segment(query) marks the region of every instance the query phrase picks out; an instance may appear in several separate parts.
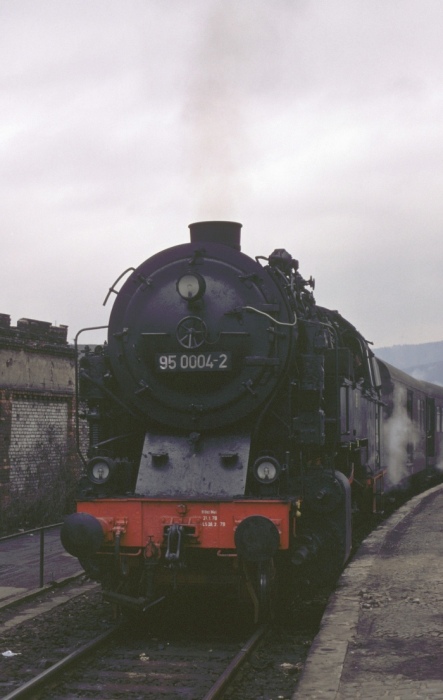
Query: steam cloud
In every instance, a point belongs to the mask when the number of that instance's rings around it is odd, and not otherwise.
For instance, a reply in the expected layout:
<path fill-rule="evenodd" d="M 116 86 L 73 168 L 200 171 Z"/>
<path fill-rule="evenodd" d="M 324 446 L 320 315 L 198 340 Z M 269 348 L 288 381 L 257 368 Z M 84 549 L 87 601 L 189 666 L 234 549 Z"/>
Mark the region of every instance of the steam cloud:
<path fill-rule="evenodd" d="M 402 481 L 410 475 L 408 464 L 410 457 L 408 453 L 408 444 L 415 451 L 419 444 L 419 432 L 413 422 L 408 416 L 406 407 L 407 395 L 406 388 L 397 385 L 394 390 L 393 401 L 393 409 L 390 417 L 384 424 L 383 436 L 384 454 L 383 462 L 387 467 L 387 480 L 389 485 L 394 486 L 400 485 Z"/>
<path fill-rule="evenodd" d="M 247 136 L 242 113 L 243 100 L 242 91 L 242 73 L 245 69 L 244 58 L 244 37 L 238 4 L 230 2 L 221 2 L 211 6 L 201 33 L 201 42 L 195 61 L 186 109 L 186 119 L 189 125 L 190 140 L 188 152 L 191 181 L 197 200 L 195 204 L 197 216 L 204 218 L 222 218 L 234 210 L 238 210 L 237 203 L 241 194 L 241 163 L 246 160 Z"/>

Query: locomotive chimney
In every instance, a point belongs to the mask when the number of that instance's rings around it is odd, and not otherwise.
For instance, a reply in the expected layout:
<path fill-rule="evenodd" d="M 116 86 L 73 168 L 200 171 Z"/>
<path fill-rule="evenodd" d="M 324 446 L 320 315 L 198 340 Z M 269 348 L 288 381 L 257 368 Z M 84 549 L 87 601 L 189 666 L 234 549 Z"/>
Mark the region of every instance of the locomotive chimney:
<path fill-rule="evenodd" d="M 191 239 L 191 243 L 208 242 L 221 244 L 240 250 L 240 246 L 241 230 L 242 224 L 236 222 L 220 221 L 208 221 L 206 222 L 197 222 L 189 225 Z"/>

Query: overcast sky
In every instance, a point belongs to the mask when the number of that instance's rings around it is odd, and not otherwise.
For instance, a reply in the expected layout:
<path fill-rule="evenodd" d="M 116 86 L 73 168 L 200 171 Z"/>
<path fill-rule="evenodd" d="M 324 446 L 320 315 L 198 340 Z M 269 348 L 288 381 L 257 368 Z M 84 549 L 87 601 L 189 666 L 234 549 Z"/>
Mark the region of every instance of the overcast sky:
<path fill-rule="evenodd" d="M 282 246 L 298 259 L 303 277 L 315 276 L 317 303 L 338 310 L 377 346 L 443 340 L 442 280 L 443 260 L 443 4 L 440 0 L 0 0 L 0 146 L 1 312 L 9 314 L 14 325 L 21 316 L 69 325 L 69 340 L 82 327 L 106 324 L 110 308 L 101 306 L 108 289 L 124 268 L 137 265 L 161 248 L 189 241 L 188 223 L 199 220 L 222 219 L 242 221 L 242 250 L 251 256 L 267 254 Z"/>

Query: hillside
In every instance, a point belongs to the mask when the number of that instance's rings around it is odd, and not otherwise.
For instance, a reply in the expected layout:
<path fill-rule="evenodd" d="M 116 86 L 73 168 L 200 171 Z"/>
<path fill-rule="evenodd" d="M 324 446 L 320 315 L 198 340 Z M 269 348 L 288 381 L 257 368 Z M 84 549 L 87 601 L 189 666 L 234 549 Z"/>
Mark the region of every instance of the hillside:
<path fill-rule="evenodd" d="M 418 379 L 435 383 L 443 386 L 443 341 L 429 343 L 410 345 L 397 345 L 390 347 L 377 348 L 373 351 L 377 357 L 403 370 Z"/>

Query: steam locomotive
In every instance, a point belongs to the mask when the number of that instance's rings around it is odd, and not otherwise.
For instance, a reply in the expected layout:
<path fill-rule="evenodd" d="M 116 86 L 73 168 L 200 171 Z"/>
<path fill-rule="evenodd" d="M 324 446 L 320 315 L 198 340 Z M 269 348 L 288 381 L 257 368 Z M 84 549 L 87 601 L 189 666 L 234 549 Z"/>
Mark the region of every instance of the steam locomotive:
<path fill-rule="evenodd" d="M 109 321 L 107 344 L 84 352 L 79 362 L 78 401 L 88 425 L 88 451 L 76 511 L 65 519 L 61 535 L 64 548 L 79 559 L 86 572 L 102 584 L 104 596 L 124 609 L 141 613 L 178 588 L 229 586 L 250 602 L 256 620 L 268 614 L 279 580 L 295 586 L 302 575 L 321 581 L 336 576 L 350 556 L 353 517 L 367 517 L 383 508 L 384 495 L 411 478 L 426 478 L 438 469 L 442 448 L 443 388 L 417 381 L 376 358 L 362 335 L 338 313 L 315 304 L 314 280 L 301 277 L 298 262 L 285 249 L 276 249 L 267 257 L 251 258 L 240 252 L 240 223 L 214 221 L 190 224 L 191 242 L 166 249 L 133 269 L 119 291 L 110 289 L 116 296 Z"/>

